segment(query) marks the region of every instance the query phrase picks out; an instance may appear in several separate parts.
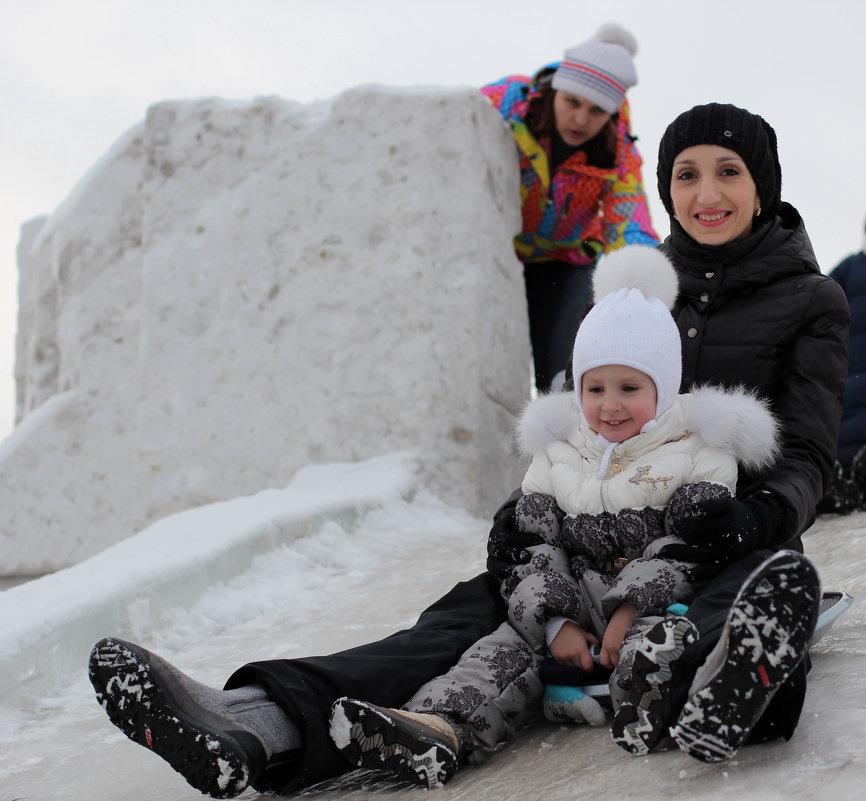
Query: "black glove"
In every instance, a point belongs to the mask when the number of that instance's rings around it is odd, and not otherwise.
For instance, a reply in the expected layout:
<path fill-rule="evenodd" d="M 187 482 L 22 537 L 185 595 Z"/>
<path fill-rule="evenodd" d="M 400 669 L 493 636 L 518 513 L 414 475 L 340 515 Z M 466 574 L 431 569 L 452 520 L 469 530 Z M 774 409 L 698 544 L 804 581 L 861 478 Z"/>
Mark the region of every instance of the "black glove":
<path fill-rule="evenodd" d="M 676 543 L 661 547 L 659 557 L 703 565 L 724 566 L 737 561 L 760 549 L 768 547 L 773 541 L 783 522 L 784 509 L 771 493 L 748 496 L 742 501 L 730 498 L 712 499 L 696 502 L 690 510 L 691 514 L 669 521 L 668 532 L 684 540 L 686 544 Z"/>
<path fill-rule="evenodd" d="M 544 542 L 540 535 L 519 531 L 516 518 L 516 504 L 521 495 L 519 491 L 513 494 L 494 515 L 493 522 L 489 535 L 487 549 L 488 554 L 487 569 L 500 583 L 510 576 L 515 566 L 527 563 L 531 557 L 531 553 L 525 548 Z"/>

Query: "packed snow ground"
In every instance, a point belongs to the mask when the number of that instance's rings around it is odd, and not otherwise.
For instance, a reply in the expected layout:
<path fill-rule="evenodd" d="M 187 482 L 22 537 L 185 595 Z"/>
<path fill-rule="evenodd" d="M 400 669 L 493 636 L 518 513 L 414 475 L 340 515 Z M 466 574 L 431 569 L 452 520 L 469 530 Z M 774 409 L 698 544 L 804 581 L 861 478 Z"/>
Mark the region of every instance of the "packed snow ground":
<path fill-rule="evenodd" d="M 11 658 L 18 647 L 26 675 L 0 698 L 0 801 L 190 801 L 202 797 L 161 761 L 114 730 L 95 701 L 86 674 L 86 655 L 93 639 L 108 633 L 127 637 L 157 651 L 198 679 L 219 686 L 229 673 L 250 659 L 305 655 L 352 647 L 411 624 L 421 609 L 458 581 L 482 570 L 488 522 L 451 507 L 416 486 L 412 458 L 399 454 L 355 465 L 326 465 L 302 472 L 288 488 L 176 515 L 74 568 L 0 593 L 0 657 Z M 563 801 L 581 798 L 653 801 L 672 798 L 806 801 L 860 799 L 866 775 L 866 672 L 863 668 L 866 632 L 862 601 L 866 596 L 866 514 L 821 518 L 806 536 L 807 551 L 820 567 L 826 588 L 849 591 L 856 601 L 814 650 L 811 684 L 800 726 L 792 741 L 745 748 L 732 763 L 706 766 L 674 750 L 636 759 L 616 748 L 604 730 L 537 723 L 481 767 L 463 769 L 436 797 L 480 801 L 524 797 Z M 356 773 L 333 785 L 308 789 L 297 796 L 316 799 L 420 798 L 425 791 L 375 782 L 370 774 Z M 210 536 L 186 539 L 181 553 L 167 546 L 179 526 L 210 528 Z M 29 609 L 26 627 L 13 629 L 12 609 Z M 173 585 L 184 586 L 184 602 L 173 601 Z M 232 576 L 226 554 L 233 554 L 239 571 Z M 257 798 L 251 789 L 242 798 Z"/>

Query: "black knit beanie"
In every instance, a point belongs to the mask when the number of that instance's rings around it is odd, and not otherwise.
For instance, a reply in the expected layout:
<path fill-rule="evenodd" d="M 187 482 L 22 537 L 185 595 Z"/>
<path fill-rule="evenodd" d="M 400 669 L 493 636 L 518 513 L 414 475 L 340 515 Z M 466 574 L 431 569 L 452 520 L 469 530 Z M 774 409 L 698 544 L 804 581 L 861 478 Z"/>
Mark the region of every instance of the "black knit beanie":
<path fill-rule="evenodd" d="M 669 215 L 674 216 L 670 190 L 674 159 L 684 150 L 695 145 L 717 145 L 736 152 L 744 161 L 756 185 L 761 204 L 761 218 L 766 218 L 778 212 L 781 201 L 781 169 L 778 158 L 776 134 L 772 127 L 759 116 L 730 104 L 712 103 L 695 107 L 679 115 L 668 127 L 662 137 L 659 148 L 657 171 L 658 189 L 661 200 Z"/>

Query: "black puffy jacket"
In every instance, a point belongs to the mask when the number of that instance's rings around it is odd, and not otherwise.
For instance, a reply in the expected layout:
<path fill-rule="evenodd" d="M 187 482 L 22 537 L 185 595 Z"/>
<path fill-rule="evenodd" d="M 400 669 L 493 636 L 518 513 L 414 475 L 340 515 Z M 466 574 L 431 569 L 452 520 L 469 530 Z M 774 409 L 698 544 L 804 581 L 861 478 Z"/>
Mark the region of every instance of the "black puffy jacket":
<path fill-rule="evenodd" d="M 753 388 L 770 403 L 783 428 L 782 457 L 774 467 L 760 474 L 741 473 L 737 493 L 741 497 L 768 489 L 784 508 L 784 522 L 773 546 L 803 549 L 798 537 L 815 519 L 815 507 L 829 482 L 836 455 L 836 445 L 847 372 L 849 312 L 845 296 L 836 282 L 821 273 L 799 212 L 783 202 L 780 215 L 744 239 L 721 246 L 705 247 L 693 241 L 673 219 L 671 234 L 660 247 L 675 264 L 681 288 L 673 311 L 682 339 L 684 393 L 694 385 L 709 384 Z"/>

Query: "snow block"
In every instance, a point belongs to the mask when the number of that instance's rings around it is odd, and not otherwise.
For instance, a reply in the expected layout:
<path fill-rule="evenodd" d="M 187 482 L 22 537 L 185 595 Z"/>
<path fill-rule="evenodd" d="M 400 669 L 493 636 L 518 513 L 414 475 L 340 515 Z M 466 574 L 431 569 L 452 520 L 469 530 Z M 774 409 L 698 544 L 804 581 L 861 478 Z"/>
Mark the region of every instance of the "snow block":
<path fill-rule="evenodd" d="M 517 162 L 511 133 L 476 89 L 361 86 L 329 100 L 305 105 L 270 96 L 244 101 L 208 99 L 159 102 L 96 163 L 53 214 L 25 225 L 19 250 L 20 305 L 16 363 L 18 426 L 0 446 L 0 575 L 38 574 L 74 564 L 171 513 L 285 484 L 305 464 L 366 458 L 409 448 L 421 455 L 421 480 L 442 498 L 487 517 L 520 481 L 521 470 L 511 454 L 512 425 L 529 393 L 530 359 L 522 270 L 511 245 L 520 224 Z"/>

